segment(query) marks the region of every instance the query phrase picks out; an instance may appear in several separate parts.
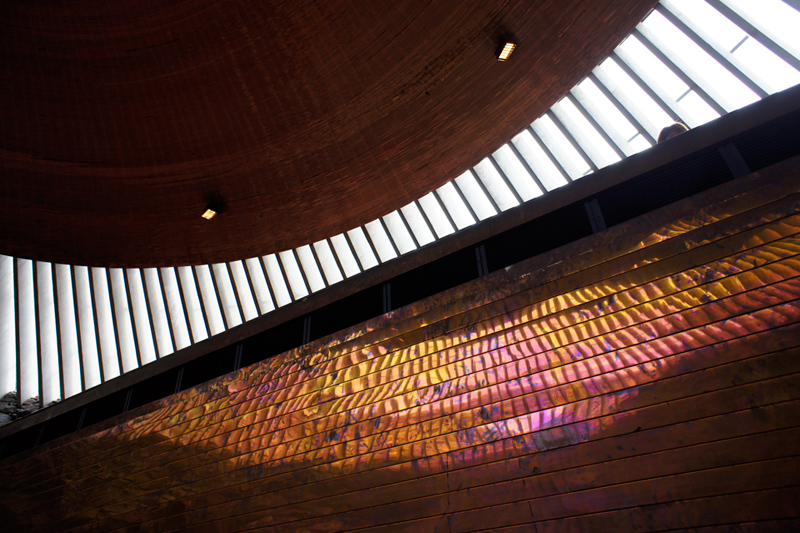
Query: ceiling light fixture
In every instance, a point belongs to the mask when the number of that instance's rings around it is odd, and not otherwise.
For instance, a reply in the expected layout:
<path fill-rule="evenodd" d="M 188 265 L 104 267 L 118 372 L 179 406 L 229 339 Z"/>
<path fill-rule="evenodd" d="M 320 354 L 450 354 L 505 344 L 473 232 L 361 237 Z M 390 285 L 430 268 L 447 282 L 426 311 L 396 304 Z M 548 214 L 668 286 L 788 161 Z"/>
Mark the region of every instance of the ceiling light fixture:
<path fill-rule="evenodd" d="M 210 207 L 208 207 L 202 215 L 203 218 L 209 220 L 213 218 L 217 213 L 217 211 L 216 211 Z"/>
<path fill-rule="evenodd" d="M 496 53 L 498 61 L 506 61 L 511 54 L 515 50 L 516 44 L 512 42 L 502 42 L 498 48 Z"/>

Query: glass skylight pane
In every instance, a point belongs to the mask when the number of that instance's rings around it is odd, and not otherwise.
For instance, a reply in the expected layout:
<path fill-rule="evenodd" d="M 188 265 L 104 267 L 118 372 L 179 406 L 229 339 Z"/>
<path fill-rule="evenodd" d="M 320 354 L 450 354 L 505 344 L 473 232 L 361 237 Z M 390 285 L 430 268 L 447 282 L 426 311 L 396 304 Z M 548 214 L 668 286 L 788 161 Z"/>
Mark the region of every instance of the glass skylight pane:
<path fill-rule="evenodd" d="M 359 227 L 349 231 L 347 233 L 357 254 L 361 264 L 365 270 L 372 268 L 379 264 L 378 260 L 372 250 L 371 246 L 364 233 L 362 228 Z"/>
<path fill-rule="evenodd" d="M 95 310 L 97 318 L 97 324 L 100 336 L 101 357 L 105 379 L 108 380 L 121 374 L 122 370 L 119 366 L 118 354 L 111 311 L 111 303 L 105 268 L 92 268 L 93 283 L 92 287 L 95 300 Z M 187 346 L 189 344 L 188 333 L 184 333 Z M 174 273 L 172 280 L 174 284 Z M 168 296 L 170 294 L 168 285 Z"/>
<path fill-rule="evenodd" d="M 594 127 L 568 99 L 563 99 L 552 107 L 553 112 L 592 160 L 597 168 L 602 168 L 621 160 L 617 154 Z"/>
<path fill-rule="evenodd" d="M 274 304 L 270 295 L 269 288 L 259 258 L 248 258 L 245 262 L 246 267 L 250 274 L 250 278 L 253 283 L 253 287 L 258 304 L 261 315 L 275 309 Z"/>
<path fill-rule="evenodd" d="M 342 274 L 336 262 L 336 259 L 326 239 L 313 244 L 325 275 L 328 285 L 332 285 L 344 279 Z"/>
<path fill-rule="evenodd" d="M 521 198 L 526 202 L 541 195 L 542 193 L 538 186 L 512 149 L 506 144 L 494 152 L 493 157 Z"/>
<path fill-rule="evenodd" d="M 776 43 L 796 57 L 800 57 L 800 34 L 797 29 L 800 25 L 800 13 L 781 0 L 723 0 L 723 2 Z"/>
<path fill-rule="evenodd" d="M 680 20 L 724 57 L 767 92 L 772 93 L 785 89 L 800 82 L 800 75 L 797 71 L 727 18 L 703 0 L 665 0 L 661 3 Z"/>
<path fill-rule="evenodd" d="M 636 128 L 599 89 L 592 80 L 587 78 L 577 85 L 571 92 L 573 96 L 605 131 L 622 151 L 628 156 L 650 147 L 650 143 L 642 136 Z M 640 138 L 642 143 L 634 144 L 635 138 Z"/>
<path fill-rule="evenodd" d="M 684 83 L 635 37 L 630 37 L 625 42 L 625 46 L 621 46 L 618 50 L 620 56 L 661 99 L 665 101 L 678 116 L 690 127 L 695 127 L 718 117 L 718 113 L 696 94 L 694 90 Z M 666 118 L 665 126 L 673 122 L 670 118 Z"/>
<path fill-rule="evenodd" d="M 271 254 L 263 258 L 269 280 L 279 307 L 286 305 L 292 301 L 289 291 L 279 265 L 278 260 L 275 254 Z"/>
<path fill-rule="evenodd" d="M 190 329 L 194 342 L 198 342 L 208 337 L 208 333 L 206 329 L 201 307 L 199 296 L 194 287 L 194 283 L 192 276 L 191 267 L 177 267 L 177 273 L 179 282 L 180 282 Z"/>
<path fill-rule="evenodd" d="M 568 173 L 572 180 L 576 180 L 582 177 L 591 171 L 590 167 L 569 141 L 558 129 L 549 117 L 543 116 L 533 123 L 532 127 L 540 138 L 547 146 L 561 165 Z"/>
<path fill-rule="evenodd" d="M 14 258 L 0 254 L 0 391 L 10 391 L 16 389 L 16 330 L 15 295 L 13 269 Z"/>
<path fill-rule="evenodd" d="M 454 232 L 455 231 L 441 206 L 435 197 L 435 193 L 431 192 L 419 199 L 419 203 L 434 228 L 437 238 L 441 238 Z"/>
<path fill-rule="evenodd" d="M 233 276 L 237 293 L 245 316 L 245 320 L 251 320 L 259 316 L 248 278 L 243 265 L 242 261 L 234 261 L 229 264 L 231 272 Z"/>
<path fill-rule="evenodd" d="M 466 205 L 457 191 L 453 182 L 448 182 L 437 190 L 436 192 L 459 230 L 469 226 L 475 223 L 475 221 Z"/>
<path fill-rule="evenodd" d="M 225 331 L 225 326 L 223 321 L 221 309 L 213 283 L 212 274 L 208 265 L 201 265 L 195 268 L 195 273 L 197 281 L 202 297 L 202 301 L 212 334 L 217 334 Z"/>
<path fill-rule="evenodd" d="M 356 259 L 345 236 L 342 233 L 330 239 L 337 257 L 344 270 L 344 274 L 347 278 L 357 274 L 360 273 L 360 268 Z"/>
<path fill-rule="evenodd" d="M 36 274 L 37 280 L 37 293 L 39 348 L 42 379 L 42 400 L 45 405 L 61 398 L 59 368 L 58 357 L 59 359 L 56 331 L 56 322 L 54 304 L 54 292 L 52 267 L 50 263 L 37 262 Z"/>
<path fill-rule="evenodd" d="M 170 334 L 170 327 L 167 315 L 167 311 L 164 307 L 164 300 L 161 295 L 161 284 L 158 279 L 158 271 L 154 268 L 146 268 L 144 271 L 144 283 L 147 290 L 147 298 L 150 303 L 150 315 L 153 319 L 153 326 L 156 331 L 156 338 L 158 345 L 159 356 L 163 357 L 175 351 L 175 349 L 172 345 L 172 338 Z M 83 315 L 81 315 L 81 326 L 83 326 Z M 82 349 L 86 350 L 86 344 L 84 344 Z"/>
<path fill-rule="evenodd" d="M 415 203 L 411 203 L 401 208 L 401 210 L 413 232 L 420 246 L 423 246 L 435 240 L 435 239 L 428 226 Z"/>
<path fill-rule="evenodd" d="M 99 366 L 99 354 L 96 340 L 95 325 L 93 313 L 93 306 L 90 293 L 90 281 L 88 267 L 76 266 L 74 270 L 74 276 L 76 281 L 75 290 L 78 300 L 78 313 L 80 322 L 81 352 L 83 360 L 86 389 L 101 383 L 101 376 Z"/>
<path fill-rule="evenodd" d="M 138 361 L 134 339 L 134 334 L 131 313 L 129 308 L 123 270 L 118 268 L 109 268 L 114 309 L 117 326 L 117 335 L 123 363 L 123 374 L 138 367 Z"/>
<path fill-rule="evenodd" d="M 212 274 L 216 282 L 221 302 L 221 306 L 225 315 L 228 328 L 231 328 L 242 323 L 242 318 L 240 315 L 236 298 L 233 292 L 234 289 L 225 264 L 212 264 Z"/>
<path fill-rule="evenodd" d="M 382 263 L 394 258 L 397 257 L 389 237 L 383 227 L 379 220 L 375 220 L 365 225 L 365 227 L 375 247 Z"/>
<path fill-rule="evenodd" d="M 315 292 L 325 288 L 326 286 L 313 254 L 309 245 L 305 245 L 295 250 L 300 261 L 301 267 L 305 273 L 312 292 Z"/>
<path fill-rule="evenodd" d="M 519 203 L 488 158 L 483 158 L 474 168 L 476 173 L 499 207 L 504 211 L 517 206 Z"/>
<path fill-rule="evenodd" d="M 307 296 L 309 292 L 305 285 L 305 282 L 299 267 L 291 251 L 287 250 L 279 253 L 278 255 L 283 266 L 285 274 L 288 279 L 289 284 L 294 299 L 297 300 Z"/>
<path fill-rule="evenodd" d="M 674 63 L 705 90 L 712 98 L 729 112 L 759 100 L 756 94 L 665 18 L 661 13 L 654 11 L 640 25 L 640 31 Z"/>
<path fill-rule="evenodd" d="M 156 359 L 154 338 L 151 330 L 145 297 L 142 276 L 142 271 L 139 269 L 127 269 L 126 273 L 131 301 L 133 308 L 133 318 L 136 328 L 138 345 L 142 364 L 150 363 Z M 61 283 L 60 277 L 58 282 Z"/>
<path fill-rule="evenodd" d="M 182 305 L 174 268 L 163 268 L 160 269 L 163 286 L 166 296 L 166 304 L 168 307 L 169 315 L 176 346 L 176 351 L 190 345 L 191 342 L 189 337 L 188 328 Z"/>
<path fill-rule="evenodd" d="M 36 323 L 34 299 L 34 287 L 33 262 L 25 259 L 17 259 L 17 293 L 19 312 L 18 318 L 19 332 L 20 368 L 20 382 L 19 398 L 23 401 L 38 395 L 38 367 L 35 323 Z"/>
<path fill-rule="evenodd" d="M 80 375 L 80 364 L 78 346 L 78 327 L 76 322 L 74 300 L 76 296 L 73 290 L 70 268 L 66 265 L 55 265 L 56 270 L 57 286 L 58 313 L 60 336 L 59 340 L 62 361 L 64 368 L 64 381 L 65 397 L 69 397 L 82 391 Z M 2 342 L 3 331 L 2 326 L 3 313 L 0 309 L 0 342 Z M 2 256 L 0 256 L 0 284 L 4 281 L 2 269 Z M 0 287 L 0 305 L 2 305 L 4 295 Z M 2 380 L 3 367 L 0 362 L 0 380 Z"/>
<path fill-rule="evenodd" d="M 410 235 L 408 230 L 398 212 L 395 211 L 383 217 L 384 222 L 396 245 L 401 254 L 407 253 L 416 249 L 414 242 Z"/>
<path fill-rule="evenodd" d="M 454 180 L 471 206 L 473 210 L 480 220 L 484 220 L 493 216 L 497 213 L 491 203 L 475 180 L 471 172 L 467 171 Z"/>
<path fill-rule="evenodd" d="M 547 190 L 551 191 L 568 183 L 566 178 L 543 150 L 536 139 L 535 140 L 528 130 L 524 130 L 512 139 L 512 142 L 527 163 L 535 173 Z"/>
<path fill-rule="evenodd" d="M 662 128 L 670 125 L 674 122 L 666 112 L 651 98 L 645 92 L 632 78 L 625 73 L 613 59 L 609 58 L 604 61 L 593 71 L 602 84 L 614 95 L 627 110 L 647 131 L 656 140 Z M 698 122 L 685 119 L 690 127 Z"/>

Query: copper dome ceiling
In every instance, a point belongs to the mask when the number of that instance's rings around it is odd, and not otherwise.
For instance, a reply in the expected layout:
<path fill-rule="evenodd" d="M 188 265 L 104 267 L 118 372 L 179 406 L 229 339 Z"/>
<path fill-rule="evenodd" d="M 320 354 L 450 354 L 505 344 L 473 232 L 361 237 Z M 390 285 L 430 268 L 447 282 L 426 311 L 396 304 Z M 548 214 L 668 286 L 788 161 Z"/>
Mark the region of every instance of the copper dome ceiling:
<path fill-rule="evenodd" d="M 100 266 L 161 266 L 229 261 L 296 247 L 359 226 L 419 197 L 462 172 L 535 119 L 602 60 L 656 4 L 655 0 L 368 1 L 142 0 L 103 3 L 87 0 L 58 3 L 10 2 L 0 20 L 0 99 L 3 103 L 0 142 L 1 253 L 49 261 Z M 520 43 L 510 61 L 498 62 L 492 54 L 504 34 Z M 199 216 L 211 200 L 220 199 L 227 211 L 209 222 Z"/>

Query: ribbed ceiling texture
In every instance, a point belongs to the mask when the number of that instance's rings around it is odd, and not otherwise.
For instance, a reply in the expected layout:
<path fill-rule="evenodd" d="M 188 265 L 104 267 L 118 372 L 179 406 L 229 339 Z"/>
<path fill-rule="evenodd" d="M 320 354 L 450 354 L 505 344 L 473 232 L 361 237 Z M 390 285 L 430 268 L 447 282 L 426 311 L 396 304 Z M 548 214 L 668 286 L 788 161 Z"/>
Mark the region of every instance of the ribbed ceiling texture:
<path fill-rule="evenodd" d="M 0 128 L 0 253 L 23 258 L 93 266 L 172 266 L 230 261 L 298 247 L 369 222 L 420 197 L 466 170 L 541 115 L 604 58 L 656 4 L 655 0 L 526 0 L 466 2 L 455 0 L 286 1 L 242 0 L 132 0 L 102 3 L 87 0 L 58 3 L 10 2 L 0 18 L 0 96 L 3 106 Z M 510 61 L 498 63 L 493 52 L 505 35 L 520 43 Z M 209 222 L 199 216 L 211 201 L 226 207 L 224 213 Z"/>

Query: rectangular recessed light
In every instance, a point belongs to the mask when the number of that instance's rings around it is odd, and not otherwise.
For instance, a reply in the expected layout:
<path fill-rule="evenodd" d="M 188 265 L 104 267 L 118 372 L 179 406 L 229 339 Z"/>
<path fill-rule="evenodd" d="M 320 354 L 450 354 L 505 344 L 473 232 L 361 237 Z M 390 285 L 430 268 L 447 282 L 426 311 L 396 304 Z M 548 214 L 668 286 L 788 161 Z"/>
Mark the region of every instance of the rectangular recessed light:
<path fill-rule="evenodd" d="M 506 42 L 501 44 L 497 57 L 499 61 L 503 61 L 507 60 L 515 48 L 515 43 L 510 42 Z"/>
<path fill-rule="evenodd" d="M 202 215 L 202 217 L 208 220 L 212 219 L 217 213 L 216 211 L 208 207 Z"/>

